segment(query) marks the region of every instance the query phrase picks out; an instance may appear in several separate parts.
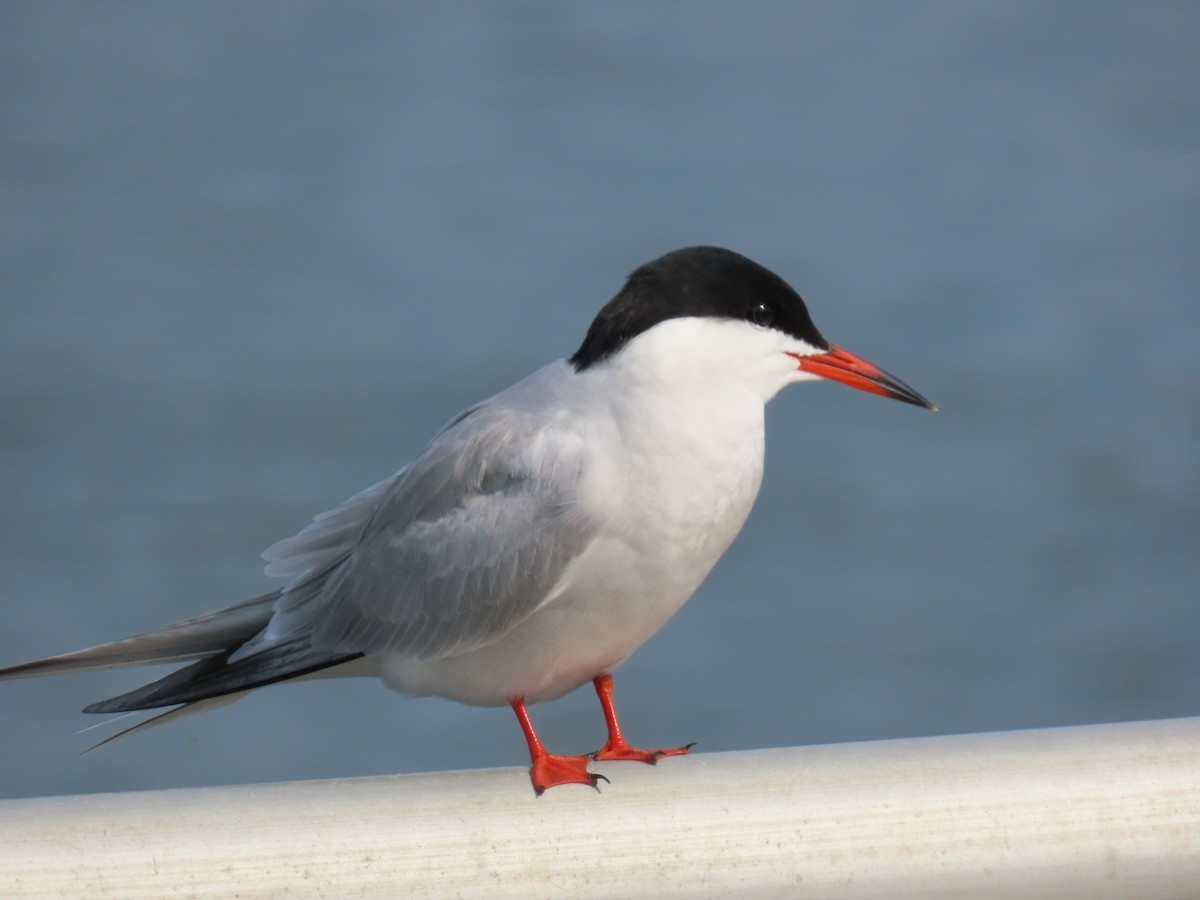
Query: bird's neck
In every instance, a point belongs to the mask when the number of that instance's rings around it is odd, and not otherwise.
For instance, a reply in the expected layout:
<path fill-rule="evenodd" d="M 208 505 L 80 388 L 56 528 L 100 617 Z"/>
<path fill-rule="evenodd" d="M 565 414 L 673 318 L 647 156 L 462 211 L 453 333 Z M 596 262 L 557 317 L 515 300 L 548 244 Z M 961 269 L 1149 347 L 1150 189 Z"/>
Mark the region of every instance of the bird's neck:
<path fill-rule="evenodd" d="M 738 533 L 756 498 L 762 477 L 764 437 L 764 403 L 750 390 L 726 379 L 704 384 L 664 384 L 660 378 L 643 381 L 629 380 L 618 390 L 606 391 L 614 432 L 609 438 L 614 452 L 606 455 L 618 468 L 608 482 L 623 494 L 617 501 L 627 509 L 636 509 L 640 527 L 655 531 L 660 545 L 697 558 L 697 562 L 714 561 Z"/>

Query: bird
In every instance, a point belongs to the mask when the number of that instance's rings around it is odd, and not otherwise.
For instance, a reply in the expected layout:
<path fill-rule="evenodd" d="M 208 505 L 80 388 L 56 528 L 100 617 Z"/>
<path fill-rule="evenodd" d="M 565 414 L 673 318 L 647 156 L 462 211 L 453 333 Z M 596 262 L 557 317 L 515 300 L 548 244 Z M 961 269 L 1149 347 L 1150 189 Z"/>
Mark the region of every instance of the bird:
<path fill-rule="evenodd" d="M 902 381 L 826 339 L 813 323 L 803 299 L 782 277 L 739 253 L 709 245 L 671 251 L 635 269 L 590 324 L 578 349 L 451 418 L 413 462 L 312 520 L 302 531 L 264 550 L 267 574 L 283 579 L 277 589 L 241 603 L 126 639 L 0 669 L 0 679 L 163 663 L 187 663 L 155 681 L 84 708 L 86 714 L 166 709 L 114 737 L 229 703 L 270 684 L 311 677 L 368 676 L 407 696 L 439 696 L 470 705 L 512 707 L 527 743 L 533 792 L 571 783 L 597 787 L 603 776 L 588 770 L 594 760 L 650 762 L 688 753 L 693 744 L 644 750 L 626 742 L 613 699 L 613 671 L 683 606 L 739 533 L 759 492 L 764 470 L 764 413 L 767 402 L 791 383 L 826 380 L 936 411 L 932 404 Z M 603 711 L 608 740 L 588 755 L 551 754 L 536 733 L 527 705 L 555 700 L 591 681 Z"/>

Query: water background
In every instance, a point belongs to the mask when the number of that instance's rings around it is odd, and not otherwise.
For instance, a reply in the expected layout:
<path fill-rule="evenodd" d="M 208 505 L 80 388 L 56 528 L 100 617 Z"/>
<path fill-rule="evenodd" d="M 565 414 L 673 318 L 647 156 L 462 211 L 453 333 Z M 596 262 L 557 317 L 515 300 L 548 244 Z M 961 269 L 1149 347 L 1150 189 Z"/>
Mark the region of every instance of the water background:
<path fill-rule="evenodd" d="M 407 461 L 454 412 L 575 348 L 594 313 L 634 266 L 678 245 L 726 244 L 772 267 L 801 290 L 824 334 L 906 379 L 943 409 L 936 415 L 828 384 L 790 388 L 770 406 L 765 489 L 743 534 L 690 603 L 617 674 L 618 700 L 630 738 L 649 746 L 696 740 L 705 751 L 1200 714 L 1200 276 L 1200 7 L 1190 3 L 499 3 L 356 5 L 308 2 L 50 3 L 7 2 L 0 27 L 0 660 L 9 662 L 111 640 L 268 590 L 258 551 Z M 399 697 L 368 681 L 284 686 L 86 756 L 80 707 L 146 680 L 144 669 L 0 684 L 0 797 L 523 764 L 526 751 L 510 712 Z M 600 745 L 603 722 L 589 690 L 532 711 L 551 749 L 579 753 Z"/>

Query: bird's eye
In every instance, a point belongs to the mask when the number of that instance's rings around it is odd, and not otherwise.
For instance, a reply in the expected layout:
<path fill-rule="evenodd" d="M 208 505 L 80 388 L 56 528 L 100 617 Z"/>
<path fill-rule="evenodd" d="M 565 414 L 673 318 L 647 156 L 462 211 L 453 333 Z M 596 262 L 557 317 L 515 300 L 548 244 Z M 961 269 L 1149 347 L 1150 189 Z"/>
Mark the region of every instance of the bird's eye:
<path fill-rule="evenodd" d="M 751 307 L 750 314 L 750 318 L 753 323 L 760 326 L 769 326 L 773 324 L 775 320 L 775 313 L 772 307 L 763 301 L 755 304 Z"/>

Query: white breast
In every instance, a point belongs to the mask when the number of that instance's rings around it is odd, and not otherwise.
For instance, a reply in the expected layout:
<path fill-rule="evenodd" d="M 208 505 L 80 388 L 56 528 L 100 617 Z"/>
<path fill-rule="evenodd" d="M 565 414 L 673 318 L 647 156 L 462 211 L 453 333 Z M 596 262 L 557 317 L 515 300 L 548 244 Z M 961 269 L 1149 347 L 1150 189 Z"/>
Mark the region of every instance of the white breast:
<path fill-rule="evenodd" d="M 623 355 L 620 365 L 579 376 L 570 409 L 559 411 L 584 438 L 590 451 L 576 499 L 583 514 L 603 523 L 595 539 L 570 566 L 539 610 L 494 643 L 462 655 L 436 660 L 384 657 L 380 675 L 388 685 L 407 693 L 432 694 L 479 705 L 501 705 L 520 695 L 531 701 L 552 700 L 619 664 L 664 624 L 693 593 L 740 530 L 757 494 L 762 476 L 765 398 L 749 378 L 730 377 L 723 354 L 662 354 L 645 345 Z M 666 335 L 672 344 L 688 335 Z"/>

